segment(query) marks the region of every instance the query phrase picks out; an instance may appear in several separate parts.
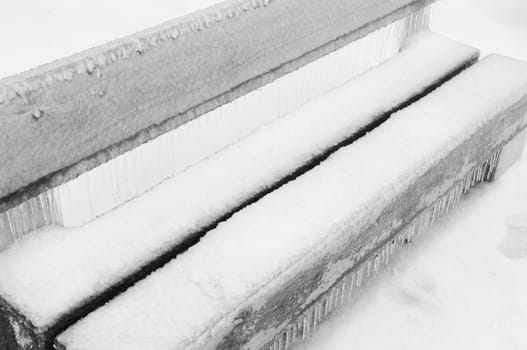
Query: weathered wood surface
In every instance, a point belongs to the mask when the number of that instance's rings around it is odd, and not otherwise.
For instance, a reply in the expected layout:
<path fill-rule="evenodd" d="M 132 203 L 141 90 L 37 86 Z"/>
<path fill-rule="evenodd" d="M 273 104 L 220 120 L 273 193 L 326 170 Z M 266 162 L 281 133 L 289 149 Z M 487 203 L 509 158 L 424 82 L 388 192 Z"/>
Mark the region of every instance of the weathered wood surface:
<path fill-rule="evenodd" d="M 44 349 L 43 337 L 35 332 L 35 328 L 28 319 L 11 306 L 0 296 L 0 349 L 5 350 L 33 350 Z"/>
<path fill-rule="evenodd" d="M 374 0 L 365 2 L 360 0 L 262 0 L 244 2 L 226 2 L 215 7 L 53 63 L 0 81 L 0 212 L 5 210 L 52 187 L 56 186 L 126 151 L 300 67 L 382 26 L 413 12 L 435 0 Z"/>

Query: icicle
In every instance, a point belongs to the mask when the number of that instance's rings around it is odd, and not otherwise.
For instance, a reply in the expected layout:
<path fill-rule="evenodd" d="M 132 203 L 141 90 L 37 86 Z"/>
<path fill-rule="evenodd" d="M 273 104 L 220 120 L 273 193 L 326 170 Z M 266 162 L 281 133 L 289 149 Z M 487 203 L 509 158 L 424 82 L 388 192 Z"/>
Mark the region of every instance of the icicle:
<path fill-rule="evenodd" d="M 348 301 L 349 300 L 352 298 L 355 288 L 355 275 L 354 273 L 350 273 L 347 278 L 348 288 L 348 292 L 346 297 Z"/>
<path fill-rule="evenodd" d="M 348 294 L 349 292 L 348 282 L 348 278 L 346 276 L 341 280 L 342 286 L 340 295 L 339 306 L 345 305 L 344 304 L 346 303 Z M 0 224 L 1 226 L 1 221 Z"/>

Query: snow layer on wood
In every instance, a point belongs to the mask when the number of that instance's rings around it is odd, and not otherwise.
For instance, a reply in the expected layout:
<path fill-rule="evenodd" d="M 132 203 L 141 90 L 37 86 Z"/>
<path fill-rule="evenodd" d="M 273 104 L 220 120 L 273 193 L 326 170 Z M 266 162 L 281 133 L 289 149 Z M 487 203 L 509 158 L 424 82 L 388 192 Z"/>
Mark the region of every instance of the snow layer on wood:
<path fill-rule="evenodd" d="M 397 257 L 390 268 L 383 272 L 363 290 L 359 300 L 320 329 L 316 337 L 305 347 L 309 350 L 327 350 L 342 349 L 375 350 L 398 349 L 413 350 L 476 349 L 485 350 L 508 349 L 526 349 L 525 325 L 527 321 L 526 284 L 527 249 L 527 147 L 522 158 L 492 185 L 476 188 L 469 198 L 463 202 L 455 213 L 405 251 L 404 255 Z M 378 337 L 381 329 L 384 337 Z"/>
<path fill-rule="evenodd" d="M 190 234 L 208 225 L 238 205 L 295 170 L 316 155 L 349 136 L 381 114 L 406 100 L 477 54 L 476 50 L 427 32 L 413 39 L 404 51 L 389 61 L 341 88 L 313 101 L 300 110 L 275 122 L 201 163 L 114 211 L 83 227 L 72 229 L 51 228 L 34 234 L 14 245 L 0 255 L 0 294 L 31 319 L 36 326 L 46 328 L 65 312 L 85 301 L 89 297 L 102 291 L 180 242 Z M 191 318 L 207 314 L 193 312 Z"/>
<path fill-rule="evenodd" d="M 41 227 L 55 225 L 69 227 L 80 226 L 111 210 L 224 148 L 266 124 L 296 110 L 309 101 L 347 82 L 356 76 L 385 61 L 397 53 L 409 35 L 426 27 L 429 12 L 427 7 L 375 31 L 303 67 L 179 127 L 131 150 L 57 187 L 51 189 L 0 214 L 0 250 L 9 243 Z"/>
<path fill-rule="evenodd" d="M 160 350 L 187 347 L 214 335 L 215 326 L 221 329 L 222 320 L 227 323 L 234 313 L 253 297 L 264 296 L 269 283 L 277 284 L 293 271 L 309 266 L 309 262 L 341 238 L 352 239 L 344 228 L 349 228 L 351 222 L 368 222 L 376 219 L 380 212 L 391 199 L 410 185 L 432 165 L 458 146 L 488 120 L 527 95 L 527 64 L 497 56 L 491 56 L 464 72 L 423 99 L 395 115 L 385 123 L 352 145 L 341 149 L 318 167 L 241 211 L 206 235 L 200 243 L 105 306 L 86 317 L 59 337 L 62 343 L 75 350 L 144 349 Z M 187 294 L 190 288 L 200 289 L 198 294 Z"/>

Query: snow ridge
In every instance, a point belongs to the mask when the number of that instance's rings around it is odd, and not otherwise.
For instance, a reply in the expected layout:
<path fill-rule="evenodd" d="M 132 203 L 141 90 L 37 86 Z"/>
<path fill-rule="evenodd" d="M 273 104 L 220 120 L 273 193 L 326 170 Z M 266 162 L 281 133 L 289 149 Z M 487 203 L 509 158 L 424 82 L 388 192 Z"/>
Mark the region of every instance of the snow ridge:
<path fill-rule="evenodd" d="M 208 8 L 179 18 L 162 25 L 144 31 L 132 36 L 109 43 L 98 49 L 98 53 L 94 54 L 90 51 L 83 52 L 66 59 L 75 63 L 65 64 L 57 68 L 58 63 L 54 62 L 43 67 L 44 71 L 36 76 L 31 76 L 33 70 L 0 80 L 0 105 L 9 103 L 16 99 L 28 100 L 32 94 L 56 83 L 72 81 L 76 76 L 91 75 L 97 78 L 101 78 L 101 70 L 105 67 L 120 61 L 129 59 L 135 56 L 141 55 L 166 42 L 177 39 L 190 34 L 208 29 L 216 24 L 239 16 L 254 10 L 265 8 L 277 0 L 230 0 L 226 1 L 210 0 Z"/>

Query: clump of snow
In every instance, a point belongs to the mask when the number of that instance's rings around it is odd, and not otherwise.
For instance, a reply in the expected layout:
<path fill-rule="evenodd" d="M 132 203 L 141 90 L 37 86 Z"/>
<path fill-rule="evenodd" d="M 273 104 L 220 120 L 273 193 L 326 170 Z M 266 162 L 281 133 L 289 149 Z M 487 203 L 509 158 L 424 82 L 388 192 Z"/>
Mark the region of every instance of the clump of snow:
<path fill-rule="evenodd" d="M 38 326 L 46 328 L 65 312 L 79 305 L 92 295 L 100 293 L 179 243 L 189 235 L 212 223 L 244 201 L 286 176 L 329 147 L 348 137 L 380 115 L 418 93 L 476 55 L 477 50 L 430 33 L 421 35 L 409 44 L 407 48 L 393 59 L 346 85 L 313 101 L 298 111 L 283 118 L 157 187 L 151 191 L 87 225 L 74 229 L 51 228 L 37 232 L 0 254 L 0 293 Z"/>
<path fill-rule="evenodd" d="M 297 269 L 303 269 L 339 239 L 353 239 L 354 231 L 349 228 L 355 222 L 375 219 L 390 200 L 406 189 L 433 164 L 450 152 L 498 113 L 527 95 L 527 64 L 492 55 L 465 71 L 421 100 L 396 114 L 385 123 L 352 145 L 339 150 L 319 166 L 241 211 L 209 233 L 195 246 L 102 308 L 87 316 L 59 337 L 59 341 L 75 350 L 144 349 L 161 350 L 194 346 L 197 339 L 207 341 L 207 335 L 214 335 L 214 329 L 257 294 L 263 296 L 269 283 L 279 284 Z M 423 294 L 434 285 L 423 284 Z M 430 309 L 435 309 L 434 300 L 429 300 Z M 178 329 L 182 322 L 189 326 Z M 189 315 L 188 323 L 182 320 Z"/>

